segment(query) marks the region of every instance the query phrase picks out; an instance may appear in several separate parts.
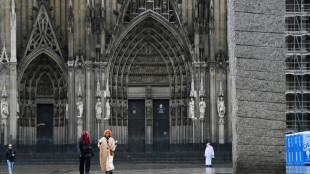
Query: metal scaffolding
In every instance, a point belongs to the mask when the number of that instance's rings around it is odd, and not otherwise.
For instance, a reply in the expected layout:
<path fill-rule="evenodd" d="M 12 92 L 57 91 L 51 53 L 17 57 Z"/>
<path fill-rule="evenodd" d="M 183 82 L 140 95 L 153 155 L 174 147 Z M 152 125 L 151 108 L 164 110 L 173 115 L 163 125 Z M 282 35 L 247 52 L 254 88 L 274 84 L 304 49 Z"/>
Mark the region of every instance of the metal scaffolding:
<path fill-rule="evenodd" d="M 310 0 L 286 0 L 286 33 L 285 37 L 287 46 L 286 61 L 286 115 L 287 131 L 297 131 L 310 130 L 310 61 Z"/>

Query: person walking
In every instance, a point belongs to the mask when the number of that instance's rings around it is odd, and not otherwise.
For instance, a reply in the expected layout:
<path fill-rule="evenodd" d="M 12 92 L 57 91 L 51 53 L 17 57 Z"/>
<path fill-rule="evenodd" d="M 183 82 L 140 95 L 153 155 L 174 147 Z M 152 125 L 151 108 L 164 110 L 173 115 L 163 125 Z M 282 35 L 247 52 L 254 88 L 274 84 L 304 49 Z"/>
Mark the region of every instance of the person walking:
<path fill-rule="evenodd" d="M 9 143 L 8 148 L 6 151 L 6 156 L 8 167 L 9 174 L 12 174 L 14 162 L 16 154 L 16 150 L 14 150 L 12 144 L 10 144 Z"/>
<path fill-rule="evenodd" d="M 108 174 L 112 174 L 114 169 L 113 160 L 114 156 L 114 152 L 116 148 L 117 142 L 112 137 L 112 133 L 108 128 L 104 133 L 104 137 L 101 138 L 98 143 L 98 146 L 100 150 L 100 154 L 99 158 L 100 162 L 100 166 L 103 173 Z"/>
<path fill-rule="evenodd" d="M 215 158 L 214 153 L 213 147 L 209 144 L 211 143 L 207 143 L 207 146 L 205 150 L 205 155 L 206 159 L 205 163 L 207 167 L 212 167 L 212 158 Z"/>
<path fill-rule="evenodd" d="M 79 139 L 78 137 L 77 146 L 78 155 L 80 163 L 79 166 L 79 170 L 80 174 L 84 174 L 84 164 L 85 166 L 85 173 L 88 174 L 89 174 L 90 168 L 90 162 L 91 156 L 94 156 L 93 150 L 91 144 L 91 140 L 89 136 L 88 131 L 84 130 L 81 134 L 81 136 Z"/>

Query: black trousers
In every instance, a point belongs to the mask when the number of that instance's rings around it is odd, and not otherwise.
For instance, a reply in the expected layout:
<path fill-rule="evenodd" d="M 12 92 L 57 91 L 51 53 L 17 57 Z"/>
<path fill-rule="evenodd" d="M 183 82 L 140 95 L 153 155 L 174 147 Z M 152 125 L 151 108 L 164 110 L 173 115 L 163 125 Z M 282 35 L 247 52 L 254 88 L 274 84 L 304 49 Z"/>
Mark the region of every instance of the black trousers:
<path fill-rule="evenodd" d="M 84 163 L 85 165 L 85 172 L 88 173 L 89 173 L 90 169 L 90 158 L 92 157 L 88 156 L 90 157 L 81 157 L 79 158 L 80 162 L 79 168 L 80 174 L 84 174 Z"/>

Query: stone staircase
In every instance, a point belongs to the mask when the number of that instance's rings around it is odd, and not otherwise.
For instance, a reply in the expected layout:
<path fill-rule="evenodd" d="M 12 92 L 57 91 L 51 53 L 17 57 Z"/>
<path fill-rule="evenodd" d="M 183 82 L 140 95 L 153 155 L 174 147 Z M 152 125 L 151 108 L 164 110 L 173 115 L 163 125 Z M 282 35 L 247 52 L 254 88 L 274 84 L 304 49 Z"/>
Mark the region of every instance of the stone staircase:
<path fill-rule="evenodd" d="M 205 159 L 204 154 L 204 147 L 198 145 L 195 147 L 187 148 L 176 148 L 170 149 L 170 152 L 138 152 L 134 153 L 128 152 L 127 153 L 126 148 L 119 147 L 115 154 L 114 162 L 137 163 L 203 163 Z M 23 151 L 17 149 L 16 163 L 39 164 L 68 164 L 77 163 L 78 161 L 77 155 L 74 148 L 70 147 L 67 151 L 65 148 L 60 152 L 37 153 L 29 151 Z M 232 159 L 231 145 L 227 145 L 223 146 L 219 145 L 214 145 L 215 156 L 214 163 L 231 163 Z M 99 151 L 96 147 L 94 150 L 95 156 L 91 158 L 92 163 L 98 163 L 98 156 Z"/>

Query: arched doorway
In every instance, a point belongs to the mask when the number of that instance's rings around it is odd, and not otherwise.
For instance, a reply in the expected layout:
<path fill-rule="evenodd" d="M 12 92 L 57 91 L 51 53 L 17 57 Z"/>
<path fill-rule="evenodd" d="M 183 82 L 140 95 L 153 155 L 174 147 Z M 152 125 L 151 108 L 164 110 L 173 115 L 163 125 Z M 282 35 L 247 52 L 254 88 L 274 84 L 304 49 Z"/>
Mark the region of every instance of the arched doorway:
<path fill-rule="evenodd" d="M 19 85 L 19 97 L 21 114 L 19 120 L 19 144 L 24 145 L 37 145 L 37 147 L 42 147 L 37 149 L 37 152 L 43 152 L 47 149 L 53 149 L 51 148 L 47 148 L 47 145 L 57 145 L 66 143 L 67 131 L 66 105 L 67 99 L 67 94 L 66 73 L 60 67 L 51 57 L 44 53 L 42 53 L 32 60 L 24 69 L 25 69 L 21 77 Z"/>
<path fill-rule="evenodd" d="M 190 130 L 191 122 L 188 116 L 187 110 L 187 106 L 191 83 L 191 61 L 189 52 L 187 46 L 180 36 L 178 29 L 175 28 L 162 18 L 159 14 L 149 11 L 141 16 L 124 30 L 118 40 L 115 41 L 108 67 L 109 77 L 109 85 L 111 93 L 111 104 L 112 112 L 110 120 L 110 124 L 111 128 L 120 131 L 115 131 L 119 137 L 123 137 L 122 143 L 128 144 L 126 138 L 131 137 L 130 132 L 125 129 L 136 126 L 128 124 L 133 111 L 132 108 L 128 108 L 131 101 L 138 99 L 144 101 L 144 105 L 140 105 L 144 111 L 145 127 L 144 138 L 145 136 L 146 149 L 155 149 L 152 142 L 156 142 L 155 135 L 165 133 L 170 144 L 180 143 L 188 141 L 187 129 Z M 168 108 L 167 121 L 168 128 L 163 128 L 154 126 L 159 120 L 154 119 L 156 108 L 155 110 L 154 100 L 162 100 L 162 103 L 168 103 L 164 107 Z"/>

